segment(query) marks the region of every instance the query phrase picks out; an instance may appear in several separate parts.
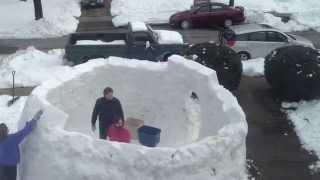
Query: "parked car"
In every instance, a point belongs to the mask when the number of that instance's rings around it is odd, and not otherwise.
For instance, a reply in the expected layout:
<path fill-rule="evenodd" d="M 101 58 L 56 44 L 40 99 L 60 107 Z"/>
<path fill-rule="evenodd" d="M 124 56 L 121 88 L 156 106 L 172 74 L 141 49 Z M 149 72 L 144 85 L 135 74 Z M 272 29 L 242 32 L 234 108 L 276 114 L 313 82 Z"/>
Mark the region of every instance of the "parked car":
<path fill-rule="evenodd" d="M 242 60 L 247 60 L 253 58 L 264 57 L 270 53 L 273 50 L 280 47 L 294 45 L 299 45 L 308 46 L 314 48 L 314 46 L 312 42 L 302 37 L 281 31 L 268 25 L 260 24 L 248 24 L 244 25 L 240 25 L 228 27 L 234 31 L 236 36 L 235 38 L 235 42 L 230 45 L 232 49 L 234 49 L 240 56 Z"/>
<path fill-rule="evenodd" d="M 218 26 L 230 26 L 234 24 L 238 24 L 245 21 L 244 8 L 242 7 L 232 7 L 222 3 L 213 3 L 201 3 L 194 6 L 190 10 L 179 12 L 175 14 L 170 17 L 169 22 L 171 26 L 177 28 L 188 29 L 192 27 L 196 28 Z"/>
<path fill-rule="evenodd" d="M 91 59 L 100 58 L 106 58 L 110 56 L 115 56 L 127 58 L 157 61 L 165 61 L 171 54 L 181 54 L 189 45 L 185 44 L 182 37 L 179 33 L 174 31 L 154 30 L 149 26 L 142 23 L 135 22 L 129 24 L 127 32 L 107 33 L 108 32 L 90 33 L 73 33 L 70 37 L 65 49 L 66 53 L 65 58 L 69 61 L 73 62 L 73 64 L 78 64 L 83 63 Z"/>
<path fill-rule="evenodd" d="M 104 5 L 104 0 L 82 0 L 80 1 L 81 7 L 85 8 L 88 7 L 103 7 Z"/>

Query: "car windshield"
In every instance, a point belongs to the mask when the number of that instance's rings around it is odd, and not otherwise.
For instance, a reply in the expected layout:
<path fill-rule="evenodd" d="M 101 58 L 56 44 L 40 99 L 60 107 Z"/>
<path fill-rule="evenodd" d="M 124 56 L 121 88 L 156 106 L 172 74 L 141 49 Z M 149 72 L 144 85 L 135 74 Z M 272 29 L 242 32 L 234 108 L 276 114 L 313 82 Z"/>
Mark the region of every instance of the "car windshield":
<path fill-rule="evenodd" d="M 288 33 L 284 33 L 294 40 L 296 40 L 296 38 L 292 35 Z"/>

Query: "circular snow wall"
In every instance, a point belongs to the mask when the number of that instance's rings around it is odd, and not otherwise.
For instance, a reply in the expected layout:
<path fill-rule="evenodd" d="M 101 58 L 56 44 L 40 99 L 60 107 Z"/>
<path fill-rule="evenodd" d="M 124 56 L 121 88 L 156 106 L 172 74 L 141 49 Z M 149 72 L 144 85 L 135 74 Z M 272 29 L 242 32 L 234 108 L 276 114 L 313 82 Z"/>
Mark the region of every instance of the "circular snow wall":
<path fill-rule="evenodd" d="M 45 83 L 34 91 L 28 101 L 22 117 L 21 124 L 30 117 L 38 108 L 45 108 L 45 113 L 37 129 L 26 142 L 22 149 L 23 155 L 20 176 L 27 180 L 58 179 L 92 179 L 96 180 L 109 179 L 195 179 L 241 179 L 245 177 L 245 141 L 247 129 L 244 113 L 231 93 L 219 85 L 215 72 L 197 63 L 178 56 L 172 56 L 168 63 L 157 63 L 146 61 L 129 60 L 113 57 L 106 60 L 95 60 L 75 67 L 70 74 L 66 74 L 65 79 L 53 79 Z M 126 117 L 131 117 L 144 120 L 145 124 L 161 128 L 161 142 L 157 148 L 150 148 L 133 144 L 125 144 L 100 140 L 91 132 L 90 122 L 92 110 L 96 99 L 102 95 L 102 91 L 107 85 L 114 88 L 116 96 L 122 103 Z"/>

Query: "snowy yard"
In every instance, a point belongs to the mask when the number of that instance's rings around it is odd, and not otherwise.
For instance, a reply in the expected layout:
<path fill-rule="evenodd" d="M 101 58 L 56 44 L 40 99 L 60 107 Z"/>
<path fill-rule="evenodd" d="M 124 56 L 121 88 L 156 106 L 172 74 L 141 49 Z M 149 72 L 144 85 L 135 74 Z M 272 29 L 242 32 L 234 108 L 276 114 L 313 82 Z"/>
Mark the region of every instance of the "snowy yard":
<path fill-rule="evenodd" d="M 38 21 L 34 21 L 34 12 L 33 1 L 31 0 L 26 1 L 26 2 L 18 0 L 0 0 L 0 17 L 4 17 L 0 21 L 0 38 L 38 38 L 55 37 L 65 35 L 71 33 L 75 31 L 78 23 L 77 17 L 79 17 L 81 13 L 80 11 L 79 0 L 48 0 L 42 1 L 44 17 L 45 18 Z"/>
<path fill-rule="evenodd" d="M 259 58 L 255 59 L 251 59 L 246 61 L 242 61 L 243 67 L 243 75 L 253 77 L 259 77 L 264 76 L 264 58 Z"/>
<path fill-rule="evenodd" d="M 308 0 L 270 0 L 262 2 L 257 0 L 236 0 L 234 5 L 244 6 L 246 10 L 246 14 L 248 22 L 253 23 L 261 23 L 268 24 L 285 31 L 290 31 L 305 30 L 309 28 L 313 28 L 320 31 L 320 19 L 318 15 L 320 11 L 320 1 Z M 193 3 L 193 0 L 173 0 L 169 1 L 165 0 L 112 0 L 111 12 L 114 17 L 113 22 L 115 26 L 121 26 L 125 25 L 130 21 L 143 21 L 149 23 L 168 23 L 170 16 L 176 12 L 189 9 Z M 274 11 L 281 13 L 291 13 L 293 19 L 287 23 L 281 22 L 281 19 L 265 12 L 269 12 Z M 215 2 L 219 2 L 228 3 L 228 0 L 212 0 Z"/>
<path fill-rule="evenodd" d="M 305 149 L 311 152 L 314 152 L 319 158 L 320 156 L 320 142 L 319 144 L 320 136 L 320 100 L 316 100 L 308 102 L 304 101 L 297 103 L 284 103 L 283 102 L 282 107 L 287 109 L 289 108 L 293 108 L 297 110 L 286 110 L 284 111 L 288 114 L 288 118 L 293 122 L 295 129 L 296 132 L 299 137 L 302 144 Z M 319 163 L 314 167 L 310 167 L 315 170 L 320 170 L 320 160 Z"/>

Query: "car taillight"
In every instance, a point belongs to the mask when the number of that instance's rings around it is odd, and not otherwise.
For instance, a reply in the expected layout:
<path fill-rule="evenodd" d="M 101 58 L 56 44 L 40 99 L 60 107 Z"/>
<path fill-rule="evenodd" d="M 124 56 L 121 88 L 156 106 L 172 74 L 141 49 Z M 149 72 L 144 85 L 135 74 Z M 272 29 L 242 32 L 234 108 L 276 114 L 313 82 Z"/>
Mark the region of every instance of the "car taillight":
<path fill-rule="evenodd" d="M 225 43 L 230 47 L 232 47 L 236 44 L 236 40 L 230 40 Z"/>

